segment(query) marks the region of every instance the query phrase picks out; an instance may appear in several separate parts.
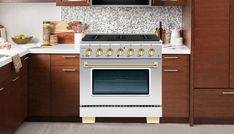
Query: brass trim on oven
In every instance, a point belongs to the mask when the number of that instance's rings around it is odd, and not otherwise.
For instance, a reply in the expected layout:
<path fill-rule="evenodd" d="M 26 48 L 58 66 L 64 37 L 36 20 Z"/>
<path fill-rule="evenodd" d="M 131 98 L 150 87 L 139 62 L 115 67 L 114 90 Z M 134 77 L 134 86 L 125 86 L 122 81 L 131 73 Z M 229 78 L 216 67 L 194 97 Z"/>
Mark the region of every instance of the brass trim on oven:
<path fill-rule="evenodd" d="M 84 67 L 87 68 L 157 68 L 158 66 L 158 62 L 154 62 L 154 64 L 89 64 L 88 62 L 84 62 Z"/>

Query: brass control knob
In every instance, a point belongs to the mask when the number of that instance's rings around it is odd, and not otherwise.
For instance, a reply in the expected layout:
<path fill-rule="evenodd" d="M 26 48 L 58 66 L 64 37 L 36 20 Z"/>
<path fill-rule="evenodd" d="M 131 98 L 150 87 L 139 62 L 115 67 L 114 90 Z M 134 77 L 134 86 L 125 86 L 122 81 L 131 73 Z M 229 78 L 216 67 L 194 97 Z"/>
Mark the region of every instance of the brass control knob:
<path fill-rule="evenodd" d="M 145 54 L 145 50 L 142 48 L 141 47 L 138 51 L 138 55 L 141 56 L 143 56 Z"/>
<path fill-rule="evenodd" d="M 128 56 L 130 56 L 134 55 L 134 49 L 133 48 L 129 48 L 128 51 Z"/>
<path fill-rule="evenodd" d="M 120 48 L 119 48 L 117 52 L 118 55 L 121 56 L 124 54 L 124 49 Z"/>
<path fill-rule="evenodd" d="M 107 51 L 107 55 L 110 56 L 114 55 L 113 54 L 113 49 L 111 48 L 110 47 Z"/>
<path fill-rule="evenodd" d="M 88 56 L 91 56 L 92 54 L 92 49 L 91 48 L 87 48 L 85 53 L 87 57 Z"/>
<path fill-rule="evenodd" d="M 99 56 L 103 55 L 103 49 L 99 48 L 98 48 L 96 52 L 97 56 Z"/>
<path fill-rule="evenodd" d="M 149 56 L 154 56 L 155 54 L 156 53 L 154 48 L 150 48 L 148 52 L 149 54 Z"/>

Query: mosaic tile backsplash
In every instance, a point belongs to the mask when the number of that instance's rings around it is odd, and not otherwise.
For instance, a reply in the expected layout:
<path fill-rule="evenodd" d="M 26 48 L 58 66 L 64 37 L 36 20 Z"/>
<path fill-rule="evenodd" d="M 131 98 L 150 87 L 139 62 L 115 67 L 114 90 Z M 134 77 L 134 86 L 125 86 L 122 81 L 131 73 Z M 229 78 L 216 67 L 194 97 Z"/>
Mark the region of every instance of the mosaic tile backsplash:
<path fill-rule="evenodd" d="M 164 30 L 166 28 L 168 40 L 170 36 L 170 30 L 175 28 L 182 29 L 182 7 L 178 6 L 168 7 L 163 7 L 157 6 L 159 7 L 62 7 L 61 20 L 78 20 L 89 25 L 88 33 L 127 33 L 131 34 L 146 33 L 154 33 L 155 28 L 159 26 L 159 22 L 162 21 Z"/>

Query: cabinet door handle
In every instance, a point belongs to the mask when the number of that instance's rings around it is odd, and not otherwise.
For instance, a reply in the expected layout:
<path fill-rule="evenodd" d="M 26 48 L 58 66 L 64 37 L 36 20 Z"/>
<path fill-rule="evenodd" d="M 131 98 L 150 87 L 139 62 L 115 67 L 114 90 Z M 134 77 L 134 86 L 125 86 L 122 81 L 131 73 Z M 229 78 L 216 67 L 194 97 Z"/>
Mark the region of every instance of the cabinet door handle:
<path fill-rule="evenodd" d="M 234 95 L 234 92 L 222 92 L 223 95 Z"/>
<path fill-rule="evenodd" d="M 64 72 L 77 72 L 79 70 L 75 68 L 69 69 L 65 68 L 61 70 Z"/>
<path fill-rule="evenodd" d="M 179 59 L 179 57 L 164 57 L 164 59 Z"/>
<path fill-rule="evenodd" d="M 179 72 L 179 70 L 177 69 L 164 69 L 164 72 Z"/>
<path fill-rule="evenodd" d="M 75 59 L 80 57 L 78 56 L 63 56 L 63 58 L 68 59 Z"/>
<path fill-rule="evenodd" d="M 25 61 L 30 58 L 28 57 L 26 57 L 23 59 Z"/>
<path fill-rule="evenodd" d="M 0 92 L 4 90 L 6 88 L 0 88 Z"/>
<path fill-rule="evenodd" d="M 10 81 L 14 82 L 17 81 L 20 77 L 21 76 L 18 76 Z"/>

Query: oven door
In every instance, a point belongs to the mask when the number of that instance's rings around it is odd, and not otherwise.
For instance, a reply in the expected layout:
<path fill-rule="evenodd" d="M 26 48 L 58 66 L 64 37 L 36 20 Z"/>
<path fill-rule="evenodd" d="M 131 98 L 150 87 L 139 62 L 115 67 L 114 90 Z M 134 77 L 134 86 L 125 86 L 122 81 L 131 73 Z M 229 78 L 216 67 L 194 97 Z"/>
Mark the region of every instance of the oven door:
<path fill-rule="evenodd" d="M 151 93 L 151 69 L 149 68 L 92 68 L 91 71 L 91 95 L 94 96 L 149 96 Z"/>

